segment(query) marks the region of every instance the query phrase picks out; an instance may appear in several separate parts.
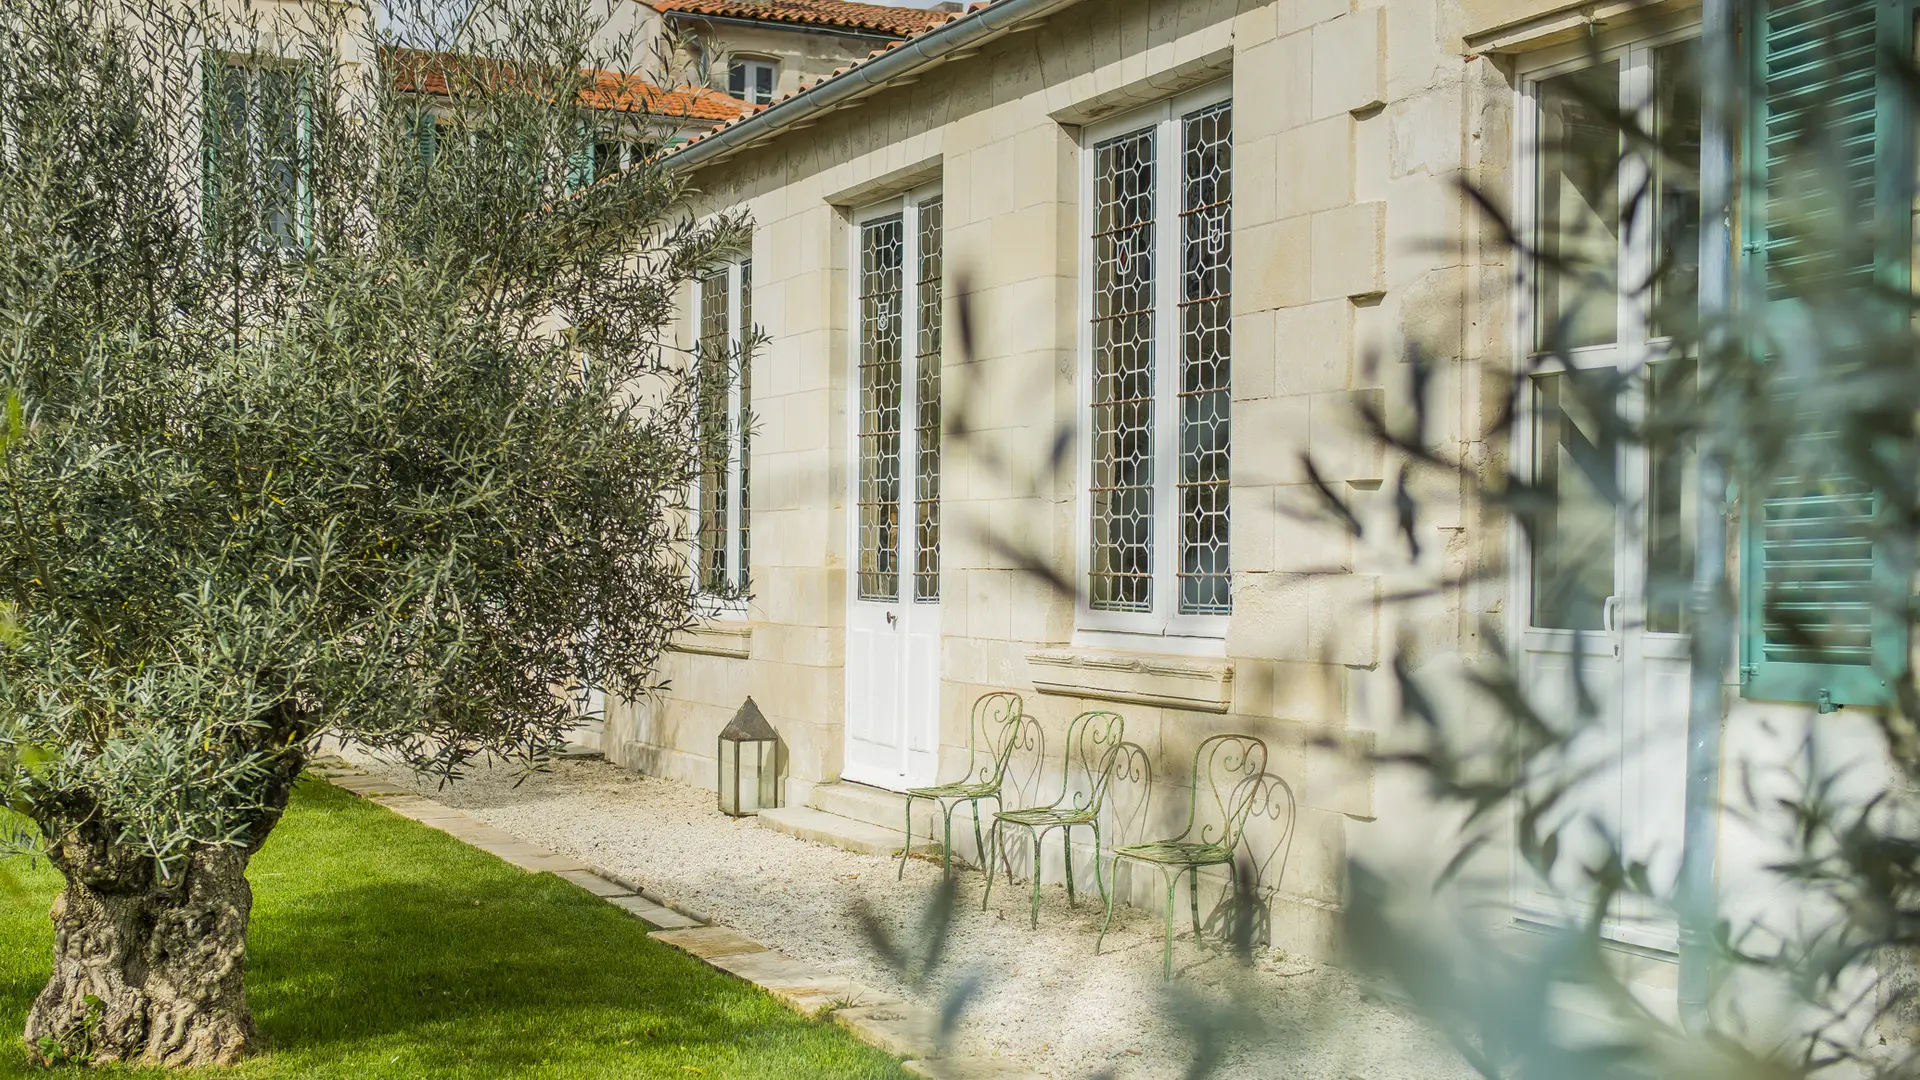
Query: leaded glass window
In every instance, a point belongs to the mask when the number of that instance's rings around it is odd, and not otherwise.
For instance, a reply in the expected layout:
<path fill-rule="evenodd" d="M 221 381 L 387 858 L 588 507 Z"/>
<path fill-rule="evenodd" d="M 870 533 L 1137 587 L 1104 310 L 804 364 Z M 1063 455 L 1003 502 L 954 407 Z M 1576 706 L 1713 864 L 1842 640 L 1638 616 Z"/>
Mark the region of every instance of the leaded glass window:
<path fill-rule="evenodd" d="M 903 216 L 896 214 L 863 223 L 860 236 L 859 303 L 860 321 L 858 463 L 858 597 L 867 600 L 893 600 L 899 597 L 900 555 L 899 530 L 902 416 L 902 339 L 905 241 Z"/>
<path fill-rule="evenodd" d="M 1113 133 L 1094 140 L 1089 152 L 1090 260 L 1086 607 L 1121 619 L 1114 628 L 1166 631 L 1183 616 L 1225 616 L 1230 610 L 1228 486 L 1230 480 L 1232 105 L 1202 93 L 1103 127 Z"/>
<path fill-rule="evenodd" d="M 751 261 L 743 260 L 708 271 L 698 279 L 696 359 L 701 466 L 696 502 L 696 568 L 703 593 L 730 601 L 743 598 L 748 592 L 750 556 L 749 509 L 751 403 L 750 362 L 745 344 L 752 335 Z"/>
<path fill-rule="evenodd" d="M 1231 232 L 1231 111 L 1224 102 L 1183 117 L 1181 361 L 1180 407 L 1180 503 L 1181 523 L 1180 610 L 1184 613 L 1224 613 L 1230 610 L 1228 554 L 1228 501 L 1230 438 Z"/>
<path fill-rule="evenodd" d="M 916 399 L 916 480 L 914 582 L 915 601 L 938 601 L 940 593 L 940 515 L 941 385 L 943 288 L 942 202 L 935 197 L 918 205 Z"/>

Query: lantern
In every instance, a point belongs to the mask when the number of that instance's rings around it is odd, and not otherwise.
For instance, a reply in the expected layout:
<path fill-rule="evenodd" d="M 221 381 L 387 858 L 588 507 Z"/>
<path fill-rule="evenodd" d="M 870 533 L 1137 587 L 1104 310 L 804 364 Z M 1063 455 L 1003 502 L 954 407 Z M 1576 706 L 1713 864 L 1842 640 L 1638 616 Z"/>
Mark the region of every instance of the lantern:
<path fill-rule="evenodd" d="M 778 806 L 778 736 L 750 696 L 720 735 L 718 743 L 718 779 L 719 807 L 723 813 L 738 817 Z"/>

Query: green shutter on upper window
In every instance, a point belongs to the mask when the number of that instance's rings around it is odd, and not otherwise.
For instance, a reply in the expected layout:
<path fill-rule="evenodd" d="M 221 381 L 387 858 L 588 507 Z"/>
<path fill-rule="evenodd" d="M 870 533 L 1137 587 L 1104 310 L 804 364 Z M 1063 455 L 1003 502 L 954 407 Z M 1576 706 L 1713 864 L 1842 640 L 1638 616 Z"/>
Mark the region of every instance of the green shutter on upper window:
<path fill-rule="evenodd" d="M 1875 319 L 1875 284 L 1903 292 L 1908 278 L 1907 135 L 1896 77 L 1882 57 L 1909 54 L 1913 0 L 1770 0 L 1751 6 L 1747 32 L 1756 93 L 1745 142 L 1747 187 L 1741 208 L 1750 313 L 1766 320 L 1776 392 L 1796 401 L 1795 385 L 1825 374 L 1841 375 L 1861 354 L 1823 313 Z M 1769 475 L 1743 493 L 1740 607 L 1742 693 L 1751 698 L 1832 704 L 1883 704 L 1890 699 L 1889 676 L 1906 666 L 1908 561 L 1875 540 L 1885 500 L 1849 463 L 1863 460 L 1834 415 L 1812 409 L 1783 443 Z"/>
<path fill-rule="evenodd" d="M 567 191 L 572 192 L 583 189 L 594 182 L 593 130 L 589 122 L 583 118 L 576 123 L 574 145 L 568 160 Z"/>

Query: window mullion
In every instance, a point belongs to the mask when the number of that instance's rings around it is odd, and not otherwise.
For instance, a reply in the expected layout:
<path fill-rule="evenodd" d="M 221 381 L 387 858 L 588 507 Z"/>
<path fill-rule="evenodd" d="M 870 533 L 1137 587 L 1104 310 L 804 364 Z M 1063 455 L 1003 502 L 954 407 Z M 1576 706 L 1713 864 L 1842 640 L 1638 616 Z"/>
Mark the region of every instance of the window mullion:
<path fill-rule="evenodd" d="M 1154 242 L 1156 265 L 1154 329 L 1154 382 L 1152 430 L 1154 466 L 1153 492 L 1155 525 L 1151 591 L 1153 630 L 1164 633 L 1178 609 L 1181 521 L 1179 497 L 1180 438 L 1179 393 L 1181 369 L 1179 302 L 1184 273 L 1179 232 L 1180 223 L 1182 160 L 1179 116 L 1170 109 L 1158 124 L 1156 141 Z"/>

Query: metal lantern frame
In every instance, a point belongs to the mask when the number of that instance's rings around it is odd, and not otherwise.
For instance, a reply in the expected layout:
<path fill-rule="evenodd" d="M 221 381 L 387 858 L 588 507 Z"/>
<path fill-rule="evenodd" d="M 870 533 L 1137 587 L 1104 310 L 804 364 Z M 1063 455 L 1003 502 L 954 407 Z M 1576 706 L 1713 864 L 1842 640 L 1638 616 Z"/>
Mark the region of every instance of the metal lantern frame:
<path fill-rule="evenodd" d="M 748 816 L 780 805 L 779 763 L 780 751 L 779 737 L 753 699 L 749 696 L 718 737 L 716 755 L 718 804 L 722 812 L 734 817 Z"/>

